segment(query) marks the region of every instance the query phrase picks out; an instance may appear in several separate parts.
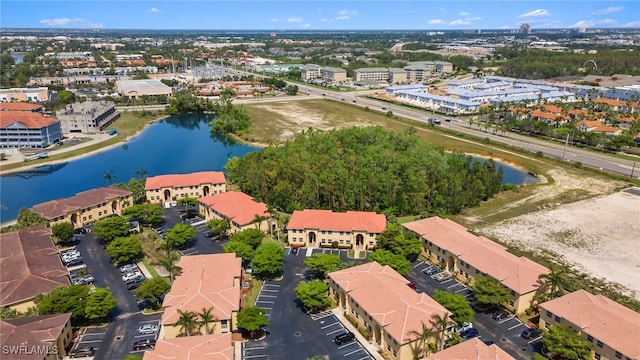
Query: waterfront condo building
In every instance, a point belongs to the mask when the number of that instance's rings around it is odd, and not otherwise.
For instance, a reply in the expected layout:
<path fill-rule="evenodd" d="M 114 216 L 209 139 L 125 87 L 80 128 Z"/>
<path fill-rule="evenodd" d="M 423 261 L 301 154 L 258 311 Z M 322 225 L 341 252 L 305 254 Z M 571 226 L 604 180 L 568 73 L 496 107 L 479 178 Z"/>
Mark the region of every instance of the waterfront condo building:
<path fill-rule="evenodd" d="M 352 248 L 356 250 L 364 250 L 373 249 L 376 245 L 376 237 L 386 228 L 386 219 L 385 215 L 372 212 L 364 212 L 350 211 L 343 213 L 337 213 L 330 210 L 306 210 L 294 211 L 287 226 L 287 234 L 289 243 L 293 246 L 313 248 L 318 247 L 332 247 L 335 242 L 341 248 Z"/>
<path fill-rule="evenodd" d="M 120 112 L 115 107 L 115 103 L 108 101 L 87 101 L 80 103 L 75 103 L 67 105 L 65 109 L 59 110 L 55 113 L 61 124 L 64 133 L 97 133 L 105 128 L 120 117 Z"/>
<path fill-rule="evenodd" d="M 271 215 L 268 211 L 266 204 L 261 202 L 257 202 L 250 196 L 244 193 L 237 191 L 229 191 L 221 193 L 203 197 L 199 199 L 199 213 L 203 215 L 206 221 L 217 219 L 221 219 L 229 221 L 231 227 L 229 231 L 231 234 L 252 228 L 258 229 L 262 231 L 269 231 Z"/>
<path fill-rule="evenodd" d="M 0 111 L 0 148 L 45 148 L 52 144 L 61 141 L 63 136 L 60 122 L 58 119 L 46 117 L 39 113 L 28 111 Z"/>
<path fill-rule="evenodd" d="M 175 201 L 184 197 L 198 198 L 221 193 L 226 192 L 226 181 L 224 172 L 210 171 L 185 174 L 175 174 L 161 175 L 147 178 L 145 184 L 146 200 L 152 203 L 162 203 Z"/>

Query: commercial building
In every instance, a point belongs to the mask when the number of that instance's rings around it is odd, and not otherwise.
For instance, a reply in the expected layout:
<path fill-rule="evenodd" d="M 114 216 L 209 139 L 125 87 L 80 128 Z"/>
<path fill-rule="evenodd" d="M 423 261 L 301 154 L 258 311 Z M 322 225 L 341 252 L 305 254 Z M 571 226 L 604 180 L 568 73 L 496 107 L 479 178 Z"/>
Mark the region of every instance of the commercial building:
<path fill-rule="evenodd" d="M 102 130 L 119 118 L 121 114 L 116 108 L 114 103 L 109 101 L 86 101 L 81 103 L 75 103 L 67 105 L 65 109 L 57 111 L 56 115 L 61 124 L 63 133 L 96 133 Z"/>
<path fill-rule="evenodd" d="M 373 249 L 376 245 L 376 237 L 386 228 L 386 219 L 385 215 L 372 212 L 363 212 L 349 211 L 345 213 L 335 213 L 330 210 L 308 210 L 294 211 L 287 225 L 288 242 L 293 246 L 307 247 L 311 248 L 320 247 L 332 247 L 333 243 L 337 243 L 339 248 L 352 248 L 356 250 L 364 250 Z"/>
<path fill-rule="evenodd" d="M 36 304 L 32 301 L 37 295 L 47 293 L 59 286 L 66 286 L 70 285 L 67 269 L 62 263 L 57 246 L 55 246 L 51 237 L 51 231 L 45 226 L 38 226 L 2 234 L 0 238 L 0 267 L 2 275 L 0 282 L 0 306 L 10 308 L 23 313 Z"/>
<path fill-rule="evenodd" d="M 62 358 L 67 355 L 66 351 L 71 345 L 73 338 L 71 323 L 70 321 L 71 313 L 38 316 L 9 319 L 0 320 L 0 345 L 2 349 L 2 353 L 7 359 L 22 360 L 57 360 Z"/>
<path fill-rule="evenodd" d="M 45 117 L 41 113 L 37 113 L 28 111 L 2 111 L 0 114 L 0 148 L 45 148 L 52 144 L 59 142 L 63 138 L 61 125 L 59 119 Z"/>
<path fill-rule="evenodd" d="M 169 292 L 165 296 L 162 306 L 165 309 L 161 319 L 162 328 L 159 334 L 159 339 L 170 339 L 178 337 L 182 330 L 178 323 L 180 316 L 179 311 L 193 311 L 199 314 L 204 309 L 211 309 L 215 319 L 209 326 L 209 332 L 213 334 L 229 333 L 237 329 L 236 315 L 242 307 L 242 292 L 241 285 L 242 275 L 241 258 L 236 257 L 235 253 L 186 256 L 181 257 L 177 264 L 182 270 L 181 274 L 176 277 Z M 198 332 L 205 333 L 203 325 L 199 325 Z"/>
<path fill-rule="evenodd" d="M 407 76 L 408 80 L 418 82 L 427 80 L 435 74 L 442 73 L 453 73 L 453 64 L 449 62 L 439 61 L 420 61 L 416 62 L 411 62 L 402 69 L 407 72 Z"/>
<path fill-rule="evenodd" d="M 154 349 L 149 351 L 144 351 L 143 360 L 179 360 L 183 359 L 196 360 L 231 360 L 235 359 L 234 348 L 234 344 L 231 333 L 225 333 L 221 334 L 213 334 L 198 336 L 192 336 L 168 339 L 162 339 L 157 341 Z"/>
<path fill-rule="evenodd" d="M 131 98 L 138 98 L 141 96 L 172 96 L 172 88 L 157 80 L 120 80 L 116 82 L 116 88 L 118 93 L 123 96 Z"/>
<path fill-rule="evenodd" d="M 465 341 L 431 355 L 427 356 L 424 360 L 459 360 L 463 359 L 468 360 L 485 360 L 489 359 L 494 360 L 515 360 L 515 358 L 510 355 L 495 344 L 490 345 L 486 345 L 483 341 L 478 338 L 472 338 L 472 339 Z"/>
<path fill-rule="evenodd" d="M 417 234 L 423 241 L 425 254 L 432 260 L 442 265 L 446 269 L 465 281 L 473 283 L 475 277 L 479 274 L 492 277 L 509 290 L 510 296 L 509 303 L 504 305 L 518 314 L 523 312 L 530 307 L 531 301 L 539 288 L 541 284 L 540 276 L 551 272 L 547 268 L 523 257 L 519 257 L 508 252 L 505 247 L 484 237 L 475 235 L 467 231 L 465 227 L 450 220 L 437 217 L 432 217 L 402 224 L 405 228 Z"/>
<path fill-rule="evenodd" d="M 234 233 L 251 228 L 255 228 L 264 231 L 269 231 L 271 215 L 268 211 L 266 204 L 256 201 L 248 195 L 237 191 L 228 191 L 217 194 L 203 197 L 199 199 L 199 213 L 204 215 L 206 221 L 214 219 L 223 219 L 229 221 L 231 226 L 229 232 Z"/>
<path fill-rule="evenodd" d="M 539 328 L 546 328 L 559 324 L 572 328 L 591 346 L 593 358 L 605 360 L 621 359 L 625 360 L 640 359 L 640 337 L 636 336 L 640 331 L 640 314 L 602 295 L 593 295 L 582 289 L 540 304 Z"/>
<path fill-rule="evenodd" d="M 210 171 L 185 174 L 175 174 L 161 175 L 147 178 L 145 182 L 145 192 L 147 201 L 154 203 L 162 203 L 174 201 L 178 199 L 187 197 L 194 198 L 198 198 L 221 193 L 226 192 L 226 181 L 224 172 Z"/>
<path fill-rule="evenodd" d="M 78 228 L 90 223 L 93 223 L 103 218 L 114 215 L 120 215 L 125 208 L 134 205 L 132 192 L 114 187 L 107 187 L 93 189 L 81 192 L 72 197 L 54 200 L 32 206 L 32 210 L 46 218 L 49 222 L 49 226 L 64 222 L 71 223 L 74 227 Z"/>
<path fill-rule="evenodd" d="M 330 67 L 322 67 L 317 65 L 311 64 L 300 66 L 301 72 L 301 80 L 309 82 L 313 80 L 317 80 L 320 79 L 332 84 L 339 83 L 346 81 L 346 70 L 338 68 Z"/>
<path fill-rule="evenodd" d="M 410 282 L 389 266 L 382 266 L 376 262 L 372 262 L 334 272 L 329 274 L 330 286 L 329 295 L 337 302 L 339 307 L 356 320 L 360 326 L 368 331 L 374 344 L 391 359 L 409 360 L 414 358 L 414 354 L 417 338 L 411 331 L 421 332 L 424 326 L 431 327 L 436 317 L 443 318 L 451 315 L 447 310 L 427 295 L 423 293 L 418 293 L 407 286 Z M 428 341 L 436 341 L 438 334 L 434 333 Z"/>
<path fill-rule="evenodd" d="M 41 87 L 37 88 L 20 88 L 0 89 L 0 102 L 44 102 L 49 101 L 49 89 L 46 87 Z"/>

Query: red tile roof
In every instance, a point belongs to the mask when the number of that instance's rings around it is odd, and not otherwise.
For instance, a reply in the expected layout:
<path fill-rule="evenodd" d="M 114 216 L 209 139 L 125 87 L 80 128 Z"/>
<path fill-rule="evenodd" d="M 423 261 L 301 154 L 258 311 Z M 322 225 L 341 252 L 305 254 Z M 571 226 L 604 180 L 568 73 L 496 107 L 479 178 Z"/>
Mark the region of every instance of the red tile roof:
<path fill-rule="evenodd" d="M 100 204 L 121 197 L 127 196 L 132 194 L 132 192 L 114 187 L 107 187 L 105 188 L 98 188 L 78 193 L 74 196 L 67 198 L 54 200 L 36 205 L 32 207 L 33 211 L 40 214 L 50 220 L 57 217 L 62 216 L 74 210 L 79 210 Z"/>
<path fill-rule="evenodd" d="M 372 212 L 365 212 L 349 211 L 345 213 L 336 213 L 330 210 L 307 210 L 294 211 L 287 226 L 288 229 L 312 229 L 338 231 L 363 231 L 369 233 L 379 233 L 383 232 L 386 226 L 386 219 L 385 215 Z"/>
<path fill-rule="evenodd" d="M 46 293 L 59 286 L 69 286 L 68 270 L 62 265 L 58 249 L 53 243 L 50 230 L 44 225 L 12 232 L 4 233 L 0 238 L 0 268 L 1 272 L 0 283 L 0 307 L 29 300 L 39 294 Z"/>
<path fill-rule="evenodd" d="M 605 98 L 595 98 L 597 99 L 593 99 L 592 102 L 597 103 L 603 103 L 612 106 L 620 106 L 625 105 L 625 102 L 623 101 Z"/>
<path fill-rule="evenodd" d="M 491 345 L 486 345 L 484 342 L 477 338 L 473 338 L 426 357 L 425 360 L 458 360 L 462 359 L 469 360 L 514 360 L 516 359 L 495 344 Z"/>
<path fill-rule="evenodd" d="M 31 112 L 40 110 L 44 107 L 43 106 L 39 104 L 19 102 L 12 102 L 8 103 L 4 103 L 0 104 L 0 111 L 31 111 Z"/>
<path fill-rule="evenodd" d="M 603 126 L 603 124 L 599 121 L 598 121 L 583 120 L 579 121 L 575 124 L 576 128 L 583 124 L 588 128 L 597 128 Z"/>
<path fill-rule="evenodd" d="M 254 201 L 252 197 L 244 193 L 236 191 L 229 191 L 200 198 L 199 201 L 212 209 L 219 214 L 232 221 L 242 226 L 250 224 L 255 221 L 256 216 L 270 217 L 271 215 L 268 213 L 266 204 Z"/>
<path fill-rule="evenodd" d="M 416 339 L 410 334 L 412 330 L 420 331 L 423 323 L 431 327 L 434 313 L 443 317 L 448 311 L 434 300 L 424 293 L 417 293 L 406 285 L 410 282 L 389 266 L 382 266 L 376 262 L 372 262 L 330 273 L 329 277 L 355 301 L 358 305 L 383 326 L 386 332 L 402 345 Z"/>
<path fill-rule="evenodd" d="M 222 254 L 183 256 L 177 264 L 182 270 L 181 275 L 177 276 L 171 288 L 170 292 L 166 294 L 163 304 L 166 308 L 162 316 L 161 325 L 174 324 L 180 319 L 177 310 L 198 312 L 205 308 L 213 308 L 213 315 L 220 319 L 231 319 L 231 313 L 240 309 L 241 288 L 234 285 L 235 278 L 241 278 L 241 258 L 236 257 L 235 253 Z"/>
<path fill-rule="evenodd" d="M 538 109 L 534 109 L 531 113 L 531 116 L 555 121 L 559 119 L 560 120 L 568 120 L 568 116 L 563 115 L 560 113 L 554 113 L 542 111 Z"/>
<path fill-rule="evenodd" d="M 508 252 L 505 247 L 489 239 L 469 233 L 465 227 L 450 220 L 437 217 L 433 217 L 403 224 L 404 227 L 416 233 L 423 238 L 452 253 L 478 270 L 494 278 L 504 285 L 521 295 L 537 290 L 540 285 L 538 281 L 540 275 L 549 273 L 549 269 L 524 257 L 519 257 Z"/>
<path fill-rule="evenodd" d="M 41 114 L 27 111 L 0 111 L 0 128 L 6 128 L 13 124 L 20 124 L 29 129 L 40 129 L 59 122 L 59 119 L 45 117 Z"/>
<path fill-rule="evenodd" d="M 602 295 L 593 295 L 584 290 L 579 290 L 544 303 L 540 304 L 541 309 L 547 310 L 580 328 L 583 332 L 606 344 L 617 351 L 623 354 L 623 358 L 640 359 L 640 337 L 636 335 L 640 333 L 640 314 Z"/>
<path fill-rule="evenodd" d="M 198 172 L 187 174 L 172 174 L 156 176 L 147 178 L 145 184 L 145 190 L 158 189 L 166 187 L 174 187 L 197 186 L 203 184 L 223 184 L 226 182 L 224 173 L 215 171 L 206 171 L 204 172 Z"/>
<path fill-rule="evenodd" d="M 144 353 L 143 360 L 169 360 L 173 359 L 180 360 L 234 360 L 234 349 L 231 332 L 222 334 L 215 334 L 199 336 L 192 336 L 161 340 L 157 341 L 155 349 Z"/>
<path fill-rule="evenodd" d="M 13 346 L 26 346 L 30 350 L 36 347 L 42 349 L 49 348 L 57 345 L 56 341 L 63 331 L 72 314 L 67 313 L 63 314 L 58 314 L 20 318 L 0 320 L 0 346 L 4 349 Z M 19 354 L 12 354 L 6 359 L 19 360 L 43 360 L 43 354 L 39 354 L 34 351 L 24 351 Z M 8 354 L 3 352 L 4 356 Z"/>

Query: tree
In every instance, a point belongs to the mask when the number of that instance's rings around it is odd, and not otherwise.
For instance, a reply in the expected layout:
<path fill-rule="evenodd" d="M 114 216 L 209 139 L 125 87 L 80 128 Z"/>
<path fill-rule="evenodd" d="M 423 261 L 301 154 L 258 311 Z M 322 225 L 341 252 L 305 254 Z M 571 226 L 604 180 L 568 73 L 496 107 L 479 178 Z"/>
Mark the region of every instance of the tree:
<path fill-rule="evenodd" d="M 412 232 L 404 231 L 403 227 L 399 224 L 390 223 L 385 229 L 376 239 L 376 243 L 378 247 L 390 251 L 395 254 L 400 255 L 411 261 L 415 261 L 422 252 L 423 248 L 422 241 Z"/>
<path fill-rule="evenodd" d="M 67 313 L 72 313 L 72 321 L 77 322 L 82 322 L 85 318 L 85 310 L 86 300 L 89 295 L 90 287 L 83 285 L 72 285 L 65 287 L 57 287 L 50 292 L 44 295 L 40 295 L 36 297 L 35 302 L 39 313 L 43 315 Z"/>
<path fill-rule="evenodd" d="M 440 351 L 444 349 L 445 341 L 445 335 L 447 331 L 451 326 L 455 325 L 455 322 L 449 317 L 449 313 L 442 314 L 444 315 L 434 314 L 432 315 L 431 322 L 433 325 L 433 329 L 434 333 L 438 335 L 438 347 Z"/>
<path fill-rule="evenodd" d="M 200 318 L 200 324 L 203 328 L 204 326 L 205 334 L 208 334 L 206 335 L 215 331 L 215 323 L 218 319 L 212 314 L 213 310 L 212 306 L 209 308 L 202 308 L 200 313 L 198 314 Z M 210 329 L 209 325 L 212 323 L 214 323 L 214 327 Z"/>
<path fill-rule="evenodd" d="M 381 265 L 388 265 L 402 275 L 407 274 L 411 269 L 411 264 L 404 256 L 400 255 L 393 254 L 390 250 L 378 249 L 373 252 L 369 257 L 370 260 L 378 262 Z"/>
<path fill-rule="evenodd" d="M 87 318 L 91 320 L 95 320 L 106 319 L 111 311 L 117 304 L 117 299 L 112 295 L 108 289 L 104 288 L 96 288 L 93 292 L 89 294 L 88 298 L 86 299 L 85 312 Z"/>
<path fill-rule="evenodd" d="M 295 289 L 296 294 L 298 298 L 309 311 L 313 313 L 324 309 L 330 305 L 330 301 L 327 297 L 329 286 L 320 280 L 314 280 L 310 281 L 303 281 L 299 282 Z"/>
<path fill-rule="evenodd" d="M 129 219 L 135 219 L 139 221 L 143 224 L 156 225 L 162 223 L 163 210 L 161 205 L 157 204 L 152 204 L 149 203 L 145 204 L 139 204 L 131 206 L 125 209 L 122 214 L 129 217 Z"/>
<path fill-rule="evenodd" d="M 112 216 L 99 220 L 96 225 L 92 230 L 92 233 L 98 238 L 106 242 L 112 242 L 116 237 L 120 237 L 124 236 L 129 229 L 129 225 L 127 220 L 123 217 L 117 216 Z"/>
<path fill-rule="evenodd" d="M 286 95 L 295 95 L 297 94 L 299 90 L 298 86 L 294 85 L 289 85 L 284 88 Z"/>
<path fill-rule="evenodd" d="M 197 319 L 198 313 L 191 311 L 184 311 L 177 309 L 179 315 L 179 319 L 175 324 L 180 327 L 180 334 L 187 337 L 195 334 L 199 326 Z"/>
<path fill-rule="evenodd" d="M 145 299 L 151 302 L 156 302 L 159 297 L 165 294 L 170 291 L 171 285 L 163 278 L 153 278 L 145 281 L 138 286 L 133 292 L 137 300 L 141 300 Z"/>
<path fill-rule="evenodd" d="M 51 230 L 53 235 L 58 241 L 62 241 L 70 239 L 74 234 L 75 229 L 73 224 L 64 222 L 66 223 L 61 223 L 55 224 L 51 226 Z"/>
<path fill-rule="evenodd" d="M 482 304 L 505 304 L 509 302 L 510 297 L 509 290 L 492 277 L 483 275 L 477 275 L 475 278 L 475 282 L 472 289 L 475 291 L 475 297 L 476 301 Z"/>
<path fill-rule="evenodd" d="M 563 359 L 571 360 L 586 359 L 591 358 L 591 350 L 589 345 L 586 341 L 582 340 L 581 336 L 573 329 L 563 325 L 557 324 L 551 326 L 542 338 L 542 342 L 549 353 L 559 356 Z"/>
<path fill-rule="evenodd" d="M 174 283 L 173 282 L 174 277 L 180 274 L 182 270 L 182 268 L 176 265 L 175 262 L 177 255 L 173 250 L 167 248 L 167 256 L 159 261 L 159 265 L 165 268 L 169 274 L 170 279 L 170 283 Z"/>
<path fill-rule="evenodd" d="M 3 233 L 11 231 L 16 231 L 25 228 L 32 227 L 40 225 L 48 225 L 48 220 L 41 215 L 32 211 L 32 210 L 25 208 L 20 208 L 15 224 L 8 226 L 2 227 L 0 230 Z"/>
<path fill-rule="evenodd" d="M 208 221 L 206 225 L 207 229 L 212 232 L 217 234 L 216 238 L 226 235 L 227 231 L 231 228 L 230 223 L 228 220 L 220 219 L 214 219 L 209 221 Z"/>
<path fill-rule="evenodd" d="M 474 311 L 464 296 L 460 294 L 453 294 L 449 292 L 436 289 L 432 298 L 452 313 L 451 319 L 458 323 L 467 322 L 472 322 L 474 318 Z"/>
<path fill-rule="evenodd" d="M 429 341 L 434 337 L 435 334 L 432 328 L 424 324 L 424 322 L 421 322 L 421 330 L 413 330 L 409 331 L 408 335 L 414 338 L 414 343 L 410 346 L 414 356 L 414 359 L 421 359 L 426 358 L 427 355 L 434 353 L 438 351 L 437 344 Z"/>
<path fill-rule="evenodd" d="M 568 287 L 569 282 L 567 277 L 568 269 L 565 267 L 552 266 L 549 274 L 540 274 L 539 279 L 544 281 L 539 290 L 543 293 L 548 294 L 549 298 L 552 299 L 564 295 Z"/>
<path fill-rule="evenodd" d="M 62 109 L 66 107 L 66 105 L 71 104 L 76 101 L 76 97 L 74 93 L 70 91 L 66 90 L 61 90 L 57 92 L 57 94 L 54 105 L 56 109 Z"/>
<path fill-rule="evenodd" d="M 243 262 L 249 262 L 253 258 L 255 254 L 255 250 L 249 245 L 243 242 L 237 241 L 232 241 L 223 246 L 223 251 L 226 253 L 235 253 L 237 256 L 242 258 Z"/>
<path fill-rule="evenodd" d="M 273 243 L 267 243 L 258 247 L 255 255 L 252 261 L 254 272 L 263 278 L 271 278 L 280 275 L 283 267 L 284 267 L 284 262 L 285 250 L 280 245 Z"/>
<path fill-rule="evenodd" d="M 115 180 L 117 180 L 118 177 L 114 174 L 112 170 L 107 170 L 103 175 L 103 184 L 107 184 L 112 185 Z"/>
<path fill-rule="evenodd" d="M 257 229 L 247 229 L 242 231 L 238 232 L 231 236 L 231 241 L 236 241 L 244 243 L 250 246 L 254 249 L 257 249 L 261 244 L 265 236 L 264 233 Z"/>
<path fill-rule="evenodd" d="M 128 237 L 117 238 L 108 245 L 106 249 L 106 253 L 113 258 L 116 264 L 121 263 L 125 263 L 130 261 L 135 260 L 140 258 L 142 254 L 142 244 L 140 240 L 135 237 L 130 236 Z"/>
<path fill-rule="evenodd" d="M 324 279 L 328 273 L 337 270 L 341 263 L 340 257 L 337 255 L 320 253 L 316 253 L 304 260 L 304 262 L 307 267 L 314 272 L 314 275 L 321 279 Z"/>
<path fill-rule="evenodd" d="M 176 249 L 181 247 L 185 245 L 190 239 L 194 238 L 197 234 L 195 229 L 189 225 L 181 223 L 178 223 L 166 232 L 166 237 L 165 242 L 167 247 L 172 249 Z"/>
<path fill-rule="evenodd" d="M 237 324 L 238 328 L 242 329 L 250 333 L 251 338 L 252 337 L 260 333 L 263 328 L 264 327 L 269 325 L 269 320 L 267 317 L 265 309 L 258 307 L 246 307 L 239 311 L 237 315 Z"/>

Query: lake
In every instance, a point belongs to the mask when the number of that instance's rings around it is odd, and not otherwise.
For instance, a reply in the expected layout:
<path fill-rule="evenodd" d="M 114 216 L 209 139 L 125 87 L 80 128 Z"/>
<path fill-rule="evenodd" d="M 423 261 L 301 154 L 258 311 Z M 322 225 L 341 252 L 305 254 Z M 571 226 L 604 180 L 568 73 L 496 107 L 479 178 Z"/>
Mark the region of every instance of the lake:
<path fill-rule="evenodd" d="M 111 172 L 115 177 L 114 182 L 128 182 L 141 169 L 147 169 L 149 176 L 176 173 L 187 173 L 201 171 L 222 171 L 229 158 L 236 156 L 240 157 L 249 152 L 259 150 L 258 148 L 231 142 L 225 137 L 214 138 L 210 133 L 208 123 L 210 117 L 206 115 L 181 115 L 169 117 L 150 126 L 142 133 L 116 148 L 75 160 L 53 165 L 46 165 L 33 169 L 18 172 L 0 177 L 0 222 L 5 223 L 15 219 L 20 208 L 29 208 L 36 204 L 56 199 L 69 197 L 86 190 L 107 185 L 104 178 L 105 172 Z M 521 184 L 535 182 L 537 178 L 510 166 L 498 163 L 504 170 L 503 183 Z"/>

